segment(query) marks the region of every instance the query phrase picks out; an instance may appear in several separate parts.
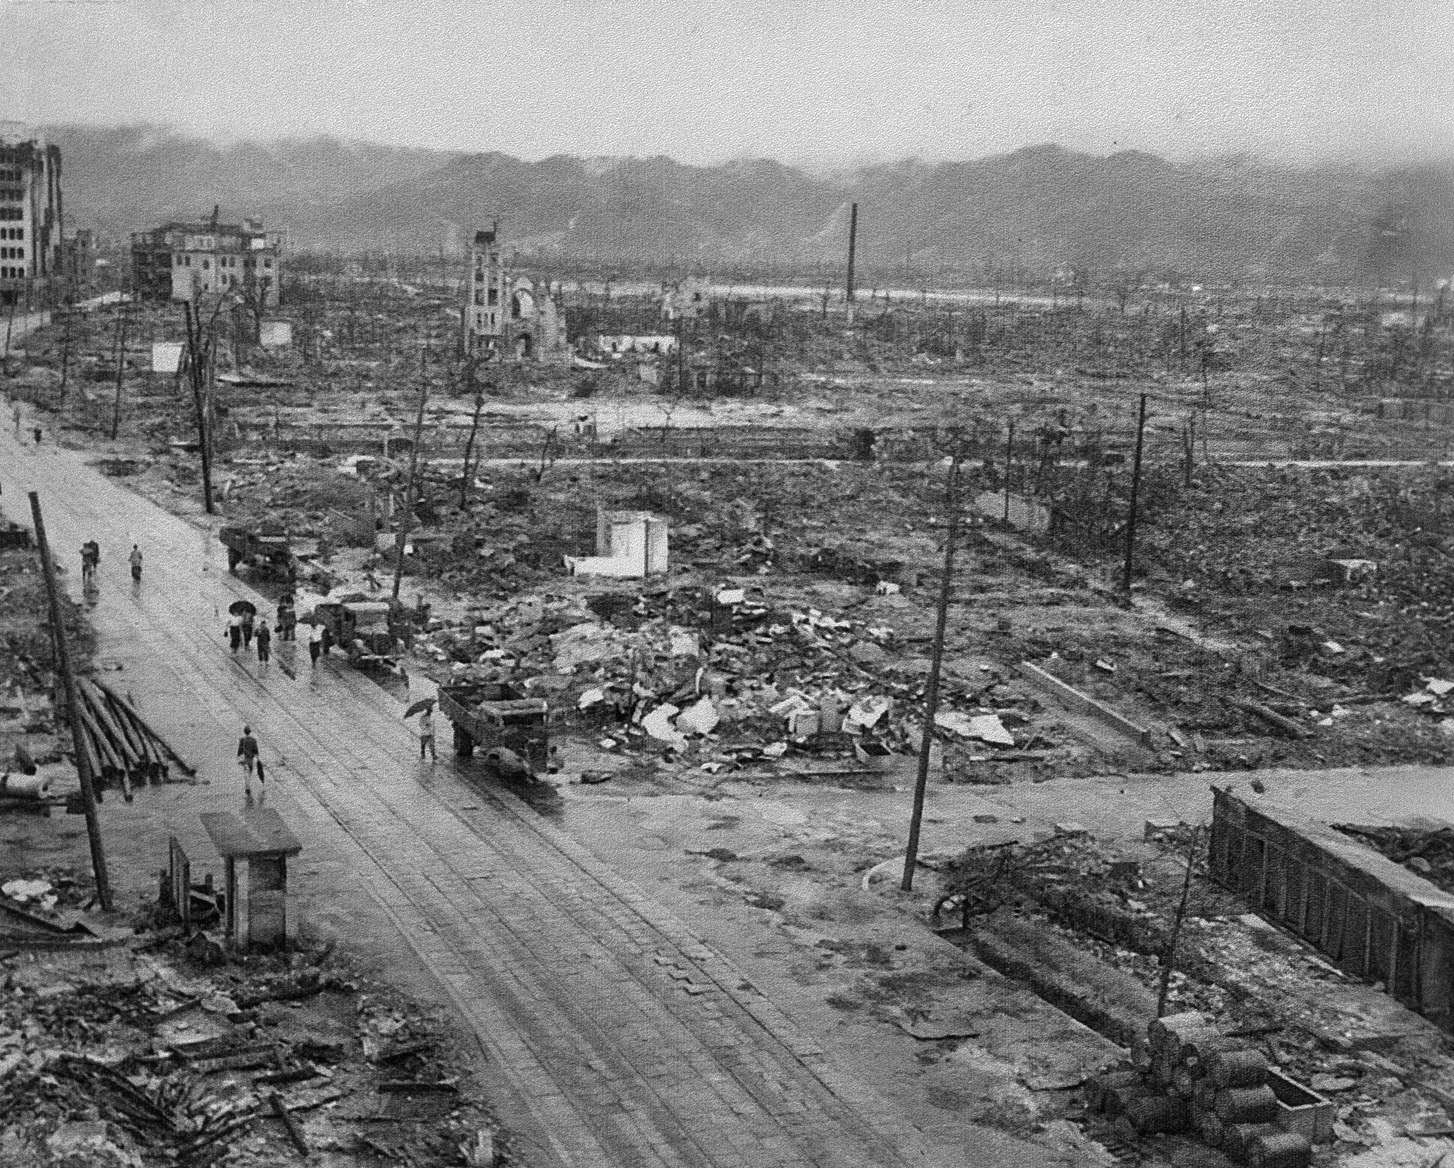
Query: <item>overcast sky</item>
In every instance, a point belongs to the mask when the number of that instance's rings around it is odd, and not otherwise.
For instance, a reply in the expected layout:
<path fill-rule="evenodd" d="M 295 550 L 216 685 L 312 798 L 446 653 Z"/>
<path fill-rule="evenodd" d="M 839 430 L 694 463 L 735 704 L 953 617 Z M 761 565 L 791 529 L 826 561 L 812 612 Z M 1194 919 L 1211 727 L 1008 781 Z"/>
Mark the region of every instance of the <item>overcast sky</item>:
<path fill-rule="evenodd" d="M 693 163 L 749 155 L 841 165 L 906 157 L 972 158 L 1048 141 L 1097 153 L 1136 148 L 1176 158 L 1235 150 L 1290 163 L 1338 159 L 1379 163 L 1454 154 L 1454 4 L 1405 0 L 1171 0 L 1161 3 L 930 3 L 815 0 L 583 3 L 549 0 L 509 4 L 387 0 L 292 0 L 276 3 L 145 0 L 0 0 L 0 117 L 30 122 L 156 123 L 250 138 L 328 134 L 452 149 L 499 150 L 533 160 L 554 153 L 668 155 Z"/>

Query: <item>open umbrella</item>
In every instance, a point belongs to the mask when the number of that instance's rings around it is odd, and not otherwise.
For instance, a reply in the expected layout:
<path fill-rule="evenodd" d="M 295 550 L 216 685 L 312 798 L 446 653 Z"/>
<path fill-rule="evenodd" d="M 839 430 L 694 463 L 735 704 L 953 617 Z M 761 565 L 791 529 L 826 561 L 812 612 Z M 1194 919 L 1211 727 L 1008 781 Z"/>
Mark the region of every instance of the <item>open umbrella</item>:
<path fill-rule="evenodd" d="M 233 601 L 229 606 L 228 612 L 233 615 L 241 615 L 245 613 L 251 614 L 255 616 L 257 612 L 256 606 L 252 602 L 242 599 Z"/>
<path fill-rule="evenodd" d="M 416 701 L 408 706 L 403 716 L 406 719 L 426 710 L 432 710 L 435 704 L 437 699 L 431 697 Z"/>

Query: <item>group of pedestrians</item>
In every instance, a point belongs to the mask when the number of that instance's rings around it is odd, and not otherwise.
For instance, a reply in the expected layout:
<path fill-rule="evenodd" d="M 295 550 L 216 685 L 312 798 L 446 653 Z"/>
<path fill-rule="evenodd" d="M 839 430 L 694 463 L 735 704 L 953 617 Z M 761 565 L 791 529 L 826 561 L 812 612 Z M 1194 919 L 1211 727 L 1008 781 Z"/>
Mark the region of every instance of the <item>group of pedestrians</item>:
<path fill-rule="evenodd" d="M 82 578 L 83 588 L 89 588 L 96 585 L 96 574 L 99 566 L 100 554 L 99 544 L 94 540 L 88 540 L 80 549 L 82 565 Z M 133 544 L 128 560 L 131 576 L 134 584 L 140 586 L 144 557 L 137 544 Z"/>

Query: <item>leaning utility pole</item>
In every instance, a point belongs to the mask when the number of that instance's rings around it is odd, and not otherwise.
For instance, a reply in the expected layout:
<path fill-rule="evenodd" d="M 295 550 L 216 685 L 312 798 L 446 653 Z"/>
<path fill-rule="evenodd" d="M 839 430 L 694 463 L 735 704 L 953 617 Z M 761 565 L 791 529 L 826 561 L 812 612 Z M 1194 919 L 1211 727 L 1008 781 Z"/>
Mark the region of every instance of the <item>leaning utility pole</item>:
<path fill-rule="evenodd" d="M 71 666 L 54 567 L 37 491 L 29 491 L 29 497 L 48 598 L 53 643 L 57 666 L 64 689 L 82 798 L 98 901 L 104 910 L 109 911 L 113 908 L 106 862 L 96 807 L 96 791 L 87 753 L 82 738 L 83 732 L 78 698 Z"/>
<path fill-rule="evenodd" d="M 410 468 L 404 503 L 404 511 L 396 537 L 395 569 L 392 590 L 392 599 L 397 600 L 399 595 L 408 533 L 412 525 L 419 445 L 428 393 L 428 381 L 421 378 L 420 396 L 411 451 Z"/>
<path fill-rule="evenodd" d="M 1126 533 L 1126 543 L 1122 585 L 1125 593 L 1129 596 L 1131 591 L 1139 488 L 1141 476 L 1142 460 L 1147 402 L 1147 395 L 1143 393 L 1140 397 L 1137 434 Z"/>
<path fill-rule="evenodd" d="M 952 573 L 959 523 L 960 450 L 956 449 L 951 459 L 946 490 L 946 507 L 948 511 L 948 527 L 930 670 L 926 685 L 924 718 L 910 826 L 901 886 L 904 891 L 911 891 L 918 850 L 936 716 L 949 602 L 952 589 Z"/>
<path fill-rule="evenodd" d="M 858 205 L 855 201 L 851 206 L 850 229 L 848 251 L 846 290 L 846 302 L 853 303 L 855 296 L 855 269 L 856 241 L 858 214 Z"/>

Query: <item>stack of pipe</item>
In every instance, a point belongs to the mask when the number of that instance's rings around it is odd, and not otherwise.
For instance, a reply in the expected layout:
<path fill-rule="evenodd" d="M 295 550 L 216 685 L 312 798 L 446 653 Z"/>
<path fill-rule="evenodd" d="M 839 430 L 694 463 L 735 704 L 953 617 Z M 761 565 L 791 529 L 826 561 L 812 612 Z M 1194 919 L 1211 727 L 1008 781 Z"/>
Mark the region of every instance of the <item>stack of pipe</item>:
<path fill-rule="evenodd" d="M 81 678 L 76 681 L 80 726 L 73 728 L 76 751 L 85 753 L 92 774 L 98 783 L 118 782 L 128 803 L 132 797 L 132 784 L 164 781 L 173 762 L 188 776 L 197 772 L 143 719 L 129 700 L 95 678 Z"/>
<path fill-rule="evenodd" d="M 1088 1109 L 1111 1116 L 1120 1135 L 1128 1140 L 1160 1132 L 1196 1131 L 1206 1143 L 1221 1149 L 1231 1160 L 1264 1168 L 1307 1168 L 1311 1160 L 1311 1146 L 1305 1137 L 1283 1131 L 1275 1125 L 1281 1109 L 1267 1079 L 1269 1067 L 1261 1054 L 1218 1033 L 1199 1012 L 1188 1012 L 1159 1018 L 1148 1026 L 1147 1046 L 1141 1058 L 1142 1070 L 1123 1069 L 1106 1073 L 1090 1081 L 1086 1099 Z"/>

